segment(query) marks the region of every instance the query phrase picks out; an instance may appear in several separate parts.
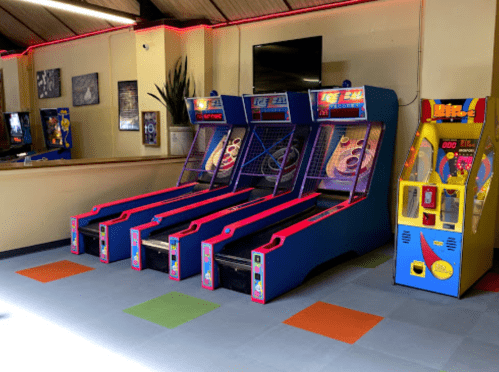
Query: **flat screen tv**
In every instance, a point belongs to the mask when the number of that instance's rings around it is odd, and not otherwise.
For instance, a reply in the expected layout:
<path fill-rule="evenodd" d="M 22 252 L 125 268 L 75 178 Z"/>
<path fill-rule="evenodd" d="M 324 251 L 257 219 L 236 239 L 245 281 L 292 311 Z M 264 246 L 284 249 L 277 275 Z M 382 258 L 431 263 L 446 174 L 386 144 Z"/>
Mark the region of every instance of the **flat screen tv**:
<path fill-rule="evenodd" d="M 4 117 L 10 140 L 11 145 L 16 146 L 26 145 L 32 143 L 31 139 L 30 128 L 29 112 L 8 112 L 4 113 Z"/>
<path fill-rule="evenodd" d="M 253 46 L 253 94 L 289 91 L 306 91 L 309 89 L 316 89 L 321 87 L 322 43 L 322 36 L 297 39 Z"/>

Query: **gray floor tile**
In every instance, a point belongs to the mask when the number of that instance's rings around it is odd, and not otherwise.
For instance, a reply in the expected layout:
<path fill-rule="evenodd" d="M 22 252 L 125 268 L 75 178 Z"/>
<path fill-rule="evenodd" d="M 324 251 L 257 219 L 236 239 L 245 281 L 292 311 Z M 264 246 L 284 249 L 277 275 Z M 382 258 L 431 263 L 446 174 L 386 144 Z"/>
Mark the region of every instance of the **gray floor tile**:
<path fill-rule="evenodd" d="M 304 282 L 303 284 L 279 297 L 299 297 L 318 300 L 351 282 L 357 278 L 365 274 L 369 270 L 373 270 L 361 267 L 349 265 L 347 262 L 324 272 Z"/>
<path fill-rule="evenodd" d="M 235 354 L 232 350 L 228 350 L 219 345 L 217 336 L 215 334 L 211 342 L 202 344 L 198 342 L 195 335 L 190 335 L 185 333 L 173 332 L 168 337 L 158 336 L 139 346 L 135 349 L 134 353 L 141 356 L 140 359 L 143 364 L 149 367 L 159 371 L 194 372 L 204 372 L 208 371 L 221 372 L 229 371 L 260 372 L 264 371 L 275 372 L 285 372 L 286 370 L 274 367 L 245 355 Z"/>
<path fill-rule="evenodd" d="M 264 314 L 258 312 L 258 308 L 249 306 L 242 306 L 238 308 L 222 305 L 221 307 L 177 327 L 178 332 L 182 332 L 189 336 L 196 335 L 196 342 L 202 345 L 213 343 L 216 338 L 217 345 L 230 351 L 263 333 L 269 329 L 280 323 L 280 320 L 275 320 Z"/>
<path fill-rule="evenodd" d="M 462 337 L 447 333 L 422 327 L 388 319 L 383 319 L 377 326 L 372 329 L 359 340 L 356 345 L 391 355 L 395 357 L 421 364 L 431 368 L 442 368 L 461 342 Z"/>
<path fill-rule="evenodd" d="M 388 292 L 396 294 L 410 298 L 410 295 L 416 292 L 416 289 L 398 285 L 393 285 L 393 266 L 392 261 L 390 261 L 374 269 L 368 269 L 360 276 L 352 281 L 352 283 L 370 288 Z"/>
<path fill-rule="evenodd" d="M 336 371 L 347 372 L 432 372 L 437 372 L 440 370 L 402 359 L 383 353 L 361 347 L 362 346 L 354 345 L 340 356 L 324 367 L 320 372 Z"/>
<path fill-rule="evenodd" d="M 463 336 L 466 336 L 478 321 L 483 313 L 478 311 L 446 305 L 436 304 L 420 300 L 408 299 L 389 315 L 390 319 L 408 323 L 428 328 L 433 330 L 437 330 Z"/>
<path fill-rule="evenodd" d="M 469 337 L 484 342 L 494 344 L 499 346 L 499 313 L 492 311 L 488 311 L 482 315 L 474 327 L 469 333 Z"/>
<path fill-rule="evenodd" d="M 286 371 L 316 371 L 322 368 L 351 347 L 351 345 L 310 332 L 283 324 L 278 324 L 235 350 L 236 355 L 243 355 L 262 362 L 269 365 L 274 368 L 281 368 Z"/>
<path fill-rule="evenodd" d="M 444 367 L 443 369 L 448 372 L 460 372 L 464 371 L 469 372 L 497 372 L 499 369 L 499 346 L 488 343 L 486 343 L 466 337 L 459 347 L 451 357 L 448 363 Z"/>
<path fill-rule="evenodd" d="M 484 296 L 488 296 L 487 309 L 491 311 L 493 311 L 499 313 L 499 293 L 495 292 L 484 292 Z"/>
<path fill-rule="evenodd" d="M 392 312 L 406 300 L 404 297 L 388 292 L 368 288 L 354 284 L 349 283 L 339 289 L 321 299 L 322 301 L 351 309 L 385 317 Z"/>

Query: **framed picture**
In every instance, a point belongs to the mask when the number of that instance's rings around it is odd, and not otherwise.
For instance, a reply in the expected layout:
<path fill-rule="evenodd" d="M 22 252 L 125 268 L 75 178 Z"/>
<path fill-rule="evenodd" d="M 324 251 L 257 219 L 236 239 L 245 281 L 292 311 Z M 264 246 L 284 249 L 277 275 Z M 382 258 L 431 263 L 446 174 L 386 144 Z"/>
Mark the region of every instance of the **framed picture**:
<path fill-rule="evenodd" d="M 38 93 L 38 99 L 61 97 L 61 90 L 60 69 L 51 69 L 49 70 L 38 71 L 36 74 Z"/>
<path fill-rule="evenodd" d="M 160 111 L 143 111 L 142 114 L 143 143 L 146 146 L 160 147 Z"/>
<path fill-rule="evenodd" d="M 97 72 L 90 74 L 72 77 L 72 90 L 73 106 L 81 106 L 88 105 L 99 104 L 98 74 Z"/>
<path fill-rule="evenodd" d="M 125 131 L 140 131 L 138 103 L 138 90 L 137 81 L 122 81 L 118 83 L 119 111 L 119 129 Z"/>

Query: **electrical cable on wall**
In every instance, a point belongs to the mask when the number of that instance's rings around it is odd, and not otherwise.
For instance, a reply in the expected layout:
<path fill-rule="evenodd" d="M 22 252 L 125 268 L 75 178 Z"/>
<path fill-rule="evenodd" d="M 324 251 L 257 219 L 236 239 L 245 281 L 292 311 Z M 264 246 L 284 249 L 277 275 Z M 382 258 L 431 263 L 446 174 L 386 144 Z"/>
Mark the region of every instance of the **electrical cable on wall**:
<path fill-rule="evenodd" d="M 419 96 L 420 92 L 420 78 L 421 60 L 421 56 L 422 30 L 422 26 L 423 4 L 423 0 L 420 0 L 419 24 L 418 41 L 418 52 L 417 73 L 417 88 L 416 95 L 412 101 L 406 104 L 399 104 L 399 107 L 408 106 L 415 102 Z"/>

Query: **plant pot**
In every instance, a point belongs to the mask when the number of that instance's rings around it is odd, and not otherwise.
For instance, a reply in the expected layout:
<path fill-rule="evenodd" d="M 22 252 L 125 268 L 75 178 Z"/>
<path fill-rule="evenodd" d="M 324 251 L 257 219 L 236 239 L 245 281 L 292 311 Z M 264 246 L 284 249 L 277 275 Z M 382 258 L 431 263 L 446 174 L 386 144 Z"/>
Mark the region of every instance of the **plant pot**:
<path fill-rule="evenodd" d="M 192 143 L 194 134 L 190 127 L 173 126 L 169 128 L 170 134 L 170 155 L 175 156 L 187 156 Z"/>

